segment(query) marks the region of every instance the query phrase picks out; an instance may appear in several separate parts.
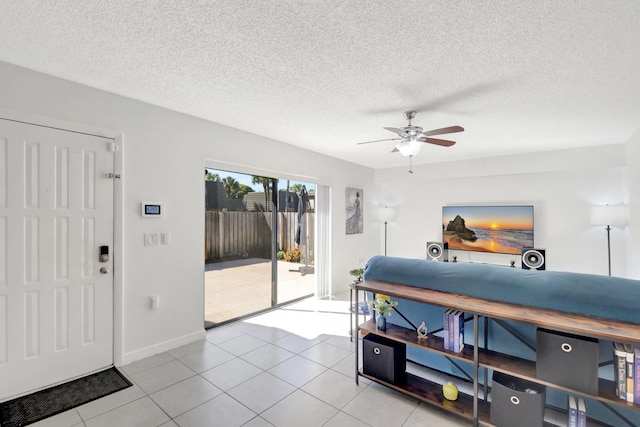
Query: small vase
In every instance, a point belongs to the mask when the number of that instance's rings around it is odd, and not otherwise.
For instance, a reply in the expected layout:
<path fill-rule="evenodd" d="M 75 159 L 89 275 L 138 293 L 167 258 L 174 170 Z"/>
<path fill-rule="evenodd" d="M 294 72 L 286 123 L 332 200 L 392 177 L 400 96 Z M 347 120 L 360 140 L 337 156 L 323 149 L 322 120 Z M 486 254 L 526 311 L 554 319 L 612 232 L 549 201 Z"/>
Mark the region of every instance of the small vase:
<path fill-rule="evenodd" d="M 382 331 L 386 331 L 386 317 L 384 314 L 376 313 L 376 327 L 377 329 Z"/>

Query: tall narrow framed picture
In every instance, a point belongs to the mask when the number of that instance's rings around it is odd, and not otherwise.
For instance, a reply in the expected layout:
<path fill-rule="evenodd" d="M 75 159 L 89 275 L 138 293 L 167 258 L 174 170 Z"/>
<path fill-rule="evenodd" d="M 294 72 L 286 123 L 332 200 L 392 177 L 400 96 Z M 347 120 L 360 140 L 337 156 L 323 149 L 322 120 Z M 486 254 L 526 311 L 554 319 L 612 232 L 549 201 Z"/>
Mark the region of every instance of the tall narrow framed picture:
<path fill-rule="evenodd" d="M 345 190 L 345 207 L 346 229 L 346 234 L 359 234 L 363 233 L 363 189 L 349 188 L 348 186 Z"/>

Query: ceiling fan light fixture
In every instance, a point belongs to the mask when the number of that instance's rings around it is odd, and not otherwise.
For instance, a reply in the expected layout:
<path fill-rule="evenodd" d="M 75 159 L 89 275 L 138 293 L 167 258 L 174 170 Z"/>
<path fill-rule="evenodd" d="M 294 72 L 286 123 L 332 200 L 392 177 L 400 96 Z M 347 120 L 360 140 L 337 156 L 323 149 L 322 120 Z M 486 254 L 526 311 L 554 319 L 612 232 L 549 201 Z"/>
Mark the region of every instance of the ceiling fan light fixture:
<path fill-rule="evenodd" d="M 398 141 L 391 153 L 400 152 L 402 156 L 411 158 L 420 152 L 424 143 L 432 144 L 444 147 L 449 147 L 455 144 L 455 141 L 433 138 L 431 136 L 465 131 L 461 126 L 451 126 L 443 128 L 429 130 L 425 132 L 421 126 L 412 126 L 411 121 L 416 115 L 416 111 L 410 110 L 404 113 L 406 119 L 409 125 L 401 128 L 389 127 L 384 127 L 384 129 L 393 132 L 397 137 L 391 138 L 361 142 L 357 145 L 386 141 Z"/>
<path fill-rule="evenodd" d="M 415 139 L 405 139 L 398 143 L 396 147 L 401 154 L 406 157 L 409 157 L 417 155 L 420 152 L 423 145 L 422 142 Z"/>

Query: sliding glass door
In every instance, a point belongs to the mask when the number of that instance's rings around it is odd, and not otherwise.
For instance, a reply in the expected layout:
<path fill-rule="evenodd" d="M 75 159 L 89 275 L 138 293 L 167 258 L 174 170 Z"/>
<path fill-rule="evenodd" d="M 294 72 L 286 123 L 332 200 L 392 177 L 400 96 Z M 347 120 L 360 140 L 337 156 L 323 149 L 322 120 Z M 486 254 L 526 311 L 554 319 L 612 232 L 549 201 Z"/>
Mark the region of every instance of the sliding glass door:
<path fill-rule="evenodd" d="M 272 286 L 274 282 L 273 253 L 273 204 L 270 197 L 274 179 L 212 169 L 205 169 L 205 195 L 206 201 L 205 224 L 205 326 L 210 327 L 271 308 L 274 303 Z"/>
<path fill-rule="evenodd" d="M 313 184 L 283 181 L 283 188 L 278 189 L 278 179 L 206 168 L 205 173 L 205 197 L 206 201 L 205 226 L 205 326 L 210 327 L 275 307 L 280 304 L 313 295 L 315 287 L 315 263 L 314 258 L 315 230 L 315 188 Z"/>
<path fill-rule="evenodd" d="M 282 304 L 313 295 L 316 287 L 315 236 L 315 184 L 282 180 L 282 187 L 279 192 L 278 227 L 278 238 L 277 267 L 278 271 L 277 292 L 277 302 Z"/>

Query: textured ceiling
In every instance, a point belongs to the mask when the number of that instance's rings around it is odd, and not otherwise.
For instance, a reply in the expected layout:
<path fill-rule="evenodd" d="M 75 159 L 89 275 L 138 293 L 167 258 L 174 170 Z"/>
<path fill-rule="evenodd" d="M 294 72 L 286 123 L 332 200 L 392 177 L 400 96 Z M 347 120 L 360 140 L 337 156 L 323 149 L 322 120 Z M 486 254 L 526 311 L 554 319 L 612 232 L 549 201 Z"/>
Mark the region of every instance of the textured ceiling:
<path fill-rule="evenodd" d="M 393 141 L 358 146 L 357 142 L 394 137 L 382 127 L 404 127 L 403 110 L 418 109 L 414 124 L 429 129 L 461 124 L 466 132 L 446 136 L 458 142 L 450 148 L 427 145 L 415 159 L 416 164 L 594 145 L 625 143 L 640 123 L 640 2 L 636 0 L 530 1 L 420 1 L 227 0 L 135 1 L 127 0 L 80 1 L 0 0 L 0 60 L 203 118 L 375 168 L 407 165 L 407 159 L 391 152 Z"/>

